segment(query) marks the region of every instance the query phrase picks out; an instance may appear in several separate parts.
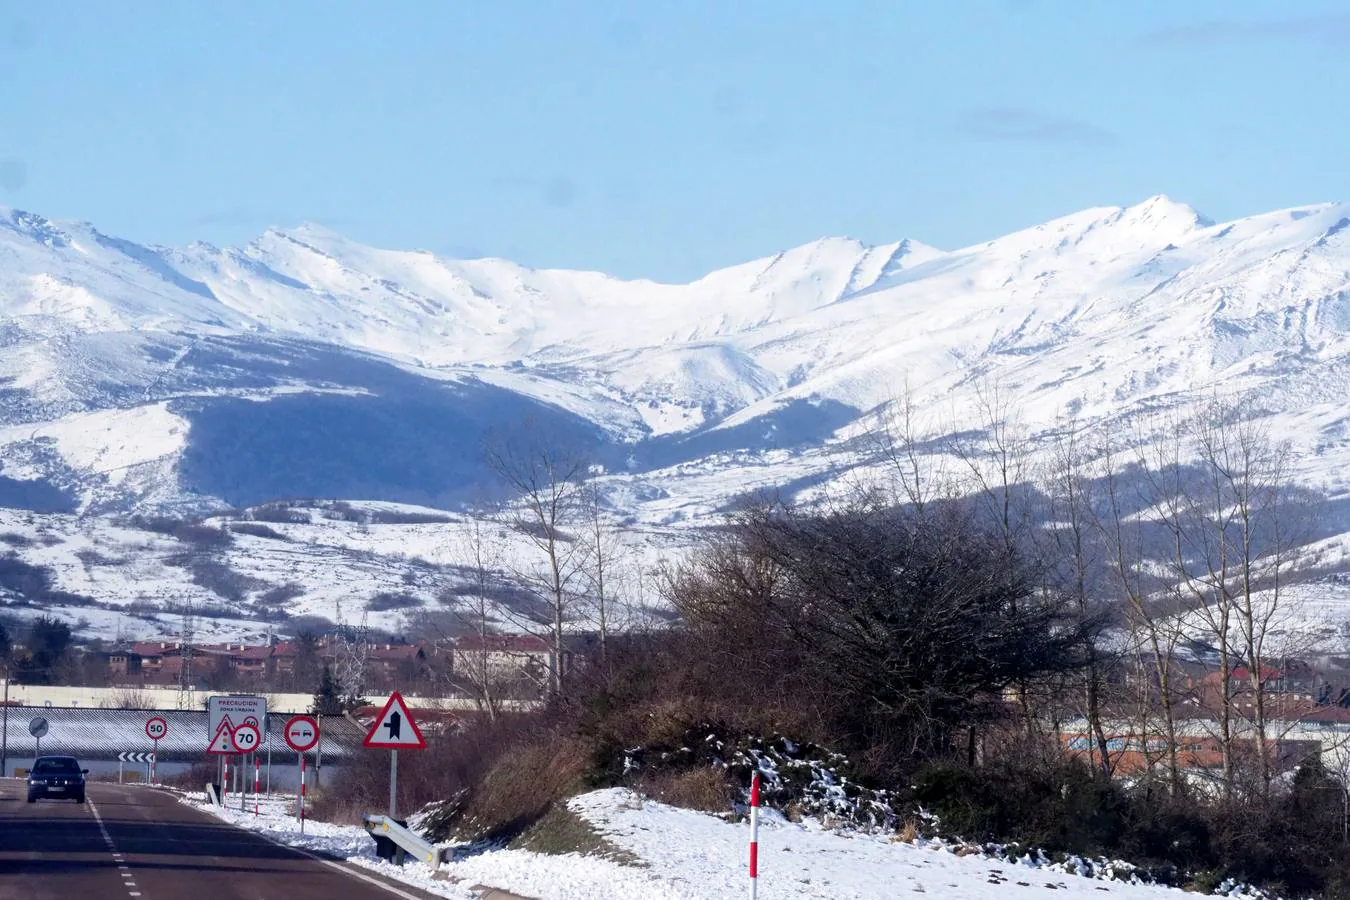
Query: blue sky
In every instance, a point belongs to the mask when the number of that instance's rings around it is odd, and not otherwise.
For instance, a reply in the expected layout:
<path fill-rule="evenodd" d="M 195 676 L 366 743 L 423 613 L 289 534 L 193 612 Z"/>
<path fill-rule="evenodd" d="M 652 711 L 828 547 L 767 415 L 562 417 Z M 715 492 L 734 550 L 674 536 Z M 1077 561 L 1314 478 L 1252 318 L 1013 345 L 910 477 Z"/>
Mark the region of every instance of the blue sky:
<path fill-rule="evenodd" d="M 882 242 L 907 236 L 950 249 L 1088 206 L 1131 203 L 1165 192 L 1218 220 L 1301 203 L 1350 198 L 1350 4 L 1340 2 L 953 0 L 949 2 L 512 2 L 137 2 L 54 2 L 0 6 L 0 203 L 59 217 L 89 219 L 105 231 L 151 243 L 243 243 L 267 227 L 314 220 L 366 242 L 457 255 L 498 255 L 530 264 L 601 269 L 625 276 L 683 279 L 829 234 Z"/>

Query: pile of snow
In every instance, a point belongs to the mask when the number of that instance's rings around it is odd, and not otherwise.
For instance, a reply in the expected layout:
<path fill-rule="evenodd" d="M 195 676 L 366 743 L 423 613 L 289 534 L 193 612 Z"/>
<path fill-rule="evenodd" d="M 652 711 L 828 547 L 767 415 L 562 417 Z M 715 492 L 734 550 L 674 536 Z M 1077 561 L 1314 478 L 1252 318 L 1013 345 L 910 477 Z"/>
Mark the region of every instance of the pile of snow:
<path fill-rule="evenodd" d="M 349 861 L 445 897 L 460 899 L 478 896 L 468 888 L 478 885 L 496 888 L 539 900 L 722 900 L 747 893 L 748 825 L 647 800 L 626 789 L 607 789 L 581 795 L 569 801 L 569 808 L 614 846 L 639 860 L 631 866 L 594 856 L 541 854 L 523 850 L 492 850 L 443 864 L 438 880 L 427 865 L 413 862 L 397 869 L 376 859 L 372 841 L 361 828 L 309 822 L 302 837 L 285 801 L 265 802 L 262 816 L 207 807 L 203 798 L 192 801 L 227 821 L 282 842 Z M 766 900 L 870 900 L 917 892 L 935 900 L 990 900 L 1012 896 L 1033 898 L 1151 900 L 1183 895 L 1178 889 L 1085 877 L 1072 871 L 1073 864 L 999 861 L 939 842 L 899 843 L 880 835 L 825 830 L 817 822 L 794 823 L 766 810 L 760 832 L 760 896 Z M 1228 896 L 1243 896 L 1239 887 L 1227 886 Z"/>

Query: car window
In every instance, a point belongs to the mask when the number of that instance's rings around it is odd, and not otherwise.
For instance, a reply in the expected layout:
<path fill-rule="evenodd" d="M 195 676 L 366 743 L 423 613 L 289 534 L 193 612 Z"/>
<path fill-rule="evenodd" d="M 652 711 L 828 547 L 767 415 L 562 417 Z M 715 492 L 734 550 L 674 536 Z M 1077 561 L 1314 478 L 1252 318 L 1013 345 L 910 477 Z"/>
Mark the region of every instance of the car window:
<path fill-rule="evenodd" d="M 80 770 L 77 762 L 72 759 L 43 759 L 36 762 L 33 770 L 34 774 L 79 774 Z"/>

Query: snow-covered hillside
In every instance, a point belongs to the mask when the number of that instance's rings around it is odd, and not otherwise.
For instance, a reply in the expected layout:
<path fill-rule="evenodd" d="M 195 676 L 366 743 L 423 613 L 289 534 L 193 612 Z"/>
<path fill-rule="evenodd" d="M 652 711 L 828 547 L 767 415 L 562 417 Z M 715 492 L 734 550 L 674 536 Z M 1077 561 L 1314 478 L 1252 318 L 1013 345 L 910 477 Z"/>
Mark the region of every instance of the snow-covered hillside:
<path fill-rule="evenodd" d="M 1210 390 L 1250 398 L 1300 451 L 1299 477 L 1340 494 L 1350 460 L 1350 203 L 1301 207 L 1219 224 L 1164 196 L 1134 206 L 1086 210 L 972 247 L 943 252 L 908 239 L 874 248 L 849 239 L 825 239 L 681 284 L 627 281 L 592 272 L 534 270 L 501 259 L 448 260 L 427 252 L 373 249 L 316 226 L 269 231 L 244 248 L 153 248 L 103 234 L 93 226 L 0 208 L 0 505 L 50 515 L 57 531 L 90 517 L 133 512 L 209 513 L 284 497 L 335 497 L 452 507 L 485 494 L 482 445 L 528 419 L 552 438 L 582 447 L 604 466 L 613 513 L 658 530 L 704 522 L 734 496 L 757 487 L 818 485 L 861 462 L 852 439 L 869 427 L 871 413 L 906 384 L 915 401 L 957 430 L 973 422 L 975 385 L 996 380 L 1034 433 L 1069 412 L 1088 422 L 1179 406 Z M 103 591 L 69 573 L 58 579 L 71 592 Z"/>

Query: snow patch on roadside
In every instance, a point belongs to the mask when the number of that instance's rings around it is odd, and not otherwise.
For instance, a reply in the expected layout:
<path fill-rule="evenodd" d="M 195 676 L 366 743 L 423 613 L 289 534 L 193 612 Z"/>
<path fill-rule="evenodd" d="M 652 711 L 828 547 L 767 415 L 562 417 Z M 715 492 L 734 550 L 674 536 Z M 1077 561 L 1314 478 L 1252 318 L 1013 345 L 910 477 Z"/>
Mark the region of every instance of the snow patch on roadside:
<path fill-rule="evenodd" d="M 310 821 L 301 837 L 287 800 L 264 801 L 262 815 L 208 807 L 200 794 L 191 802 L 236 825 L 290 845 L 333 856 L 420 889 L 456 900 L 475 897 L 472 886 L 484 885 L 544 900 L 721 900 L 747 891 L 747 825 L 647 800 L 624 788 L 588 792 L 569 801 L 568 807 L 616 845 L 643 861 L 637 867 L 577 854 L 547 855 L 521 850 L 494 850 L 443 864 L 442 871 L 451 881 L 433 880 L 429 866 L 413 862 L 400 869 L 375 858 L 373 843 L 362 828 Z M 1011 892 L 1025 898 L 1152 900 L 1182 895 L 1181 890 L 1154 885 L 1087 878 L 1055 866 L 1003 861 L 976 854 L 959 857 L 952 846 L 941 842 L 893 843 L 886 836 L 825 829 L 813 822 L 793 823 L 767 810 L 761 829 L 761 895 L 798 900 L 871 900 L 915 891 L 935 900 L 1000 900 Z"/>

